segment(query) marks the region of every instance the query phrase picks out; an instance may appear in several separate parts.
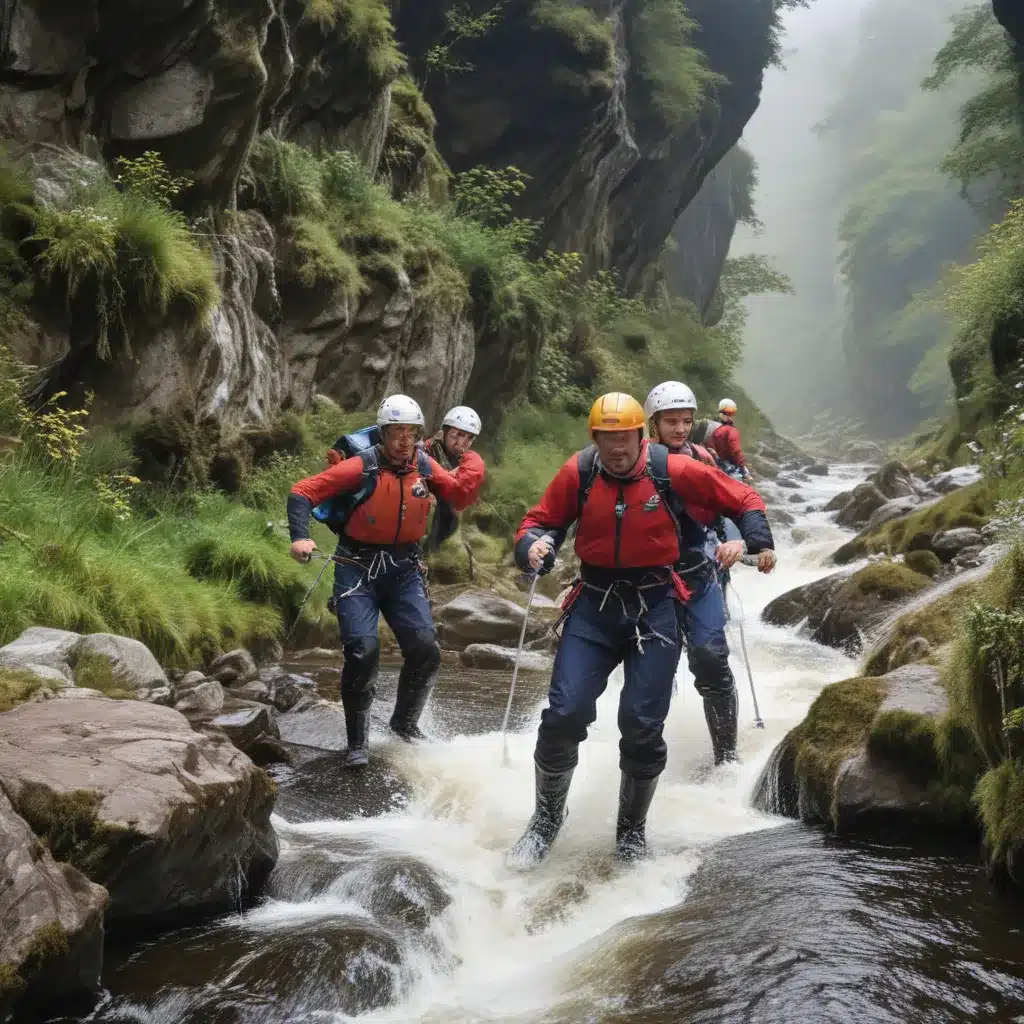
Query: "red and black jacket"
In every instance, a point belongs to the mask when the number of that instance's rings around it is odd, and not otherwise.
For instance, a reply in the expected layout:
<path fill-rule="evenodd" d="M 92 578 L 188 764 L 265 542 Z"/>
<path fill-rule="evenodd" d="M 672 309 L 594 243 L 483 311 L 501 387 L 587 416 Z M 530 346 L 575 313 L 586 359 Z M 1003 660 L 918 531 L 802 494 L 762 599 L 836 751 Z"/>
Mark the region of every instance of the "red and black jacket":
<path fill-rule="evenodd" d="M 677 565 L 688 551 L 701 551 L 706 540 L 705 530 L 686 509 L 703 508 L 715 515 L 728 515 L 736 521 L 751 554 L 775 547 L 762 500 L 755 490 L 685 455 L 667 455 L 668 484 L 681 503 L 682 515 L 676 516 L 667 508 L 648 469 L 650 446 L 645 440 L 637 464 L 626 479 L 615 477 L 600 468 L 580 509 L 580 452 L 570 458 L 552 480 L 539 503 L 527 513 L 517 533 L 515 555 L 520 568 L 528 568 L 527 553 L 534 542 L 547 534 L 557 551 L 571 525 L 578 521 L 574 549 L 585 566 L 606 569 L 660 568 Z"/>

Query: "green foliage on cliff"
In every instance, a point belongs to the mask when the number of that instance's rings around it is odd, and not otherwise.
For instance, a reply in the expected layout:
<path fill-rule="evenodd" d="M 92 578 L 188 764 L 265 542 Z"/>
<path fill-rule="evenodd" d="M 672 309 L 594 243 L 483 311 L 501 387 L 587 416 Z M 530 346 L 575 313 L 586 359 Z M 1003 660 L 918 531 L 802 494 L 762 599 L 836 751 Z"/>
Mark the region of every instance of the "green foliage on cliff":
<path fill-rule="evenodd" d="M 984 80 L 981 89 L 970 97 L 961 108 L 959 139 L 946 156 L 942 166 L 947 173 L 957 178 L 967 188 L 994 176 L 1000 180 L 1003 197 L 1015 198 L 1024 192 L 1024 135 L 1021 124 L 1021 75 L 1012 40 L 995 19 L 991 3 L 986 1 L 969 7 L 956 17 L 952 35 L 936 56 L 934 73 L 925 80 L 925 87 L 934 91 L 965 73 L 982 73 Z"/>
<path fill-rule="evenodd" d="M 381 81 L 391 81 L 405 66 L 405 60 L 396 42 L 388 3 L 384 0 L 303 0 L 306 18 L 316 23 L 324 32 L 339 31 L 355 43 L 355 50 L 364 55 L 371 73 Z"/>
<path fill-rule="evenodd" d="M 184 183 L 168 176 L 158 155 L 149 153 L 135 161 L 122 161 L 122 172 L 116 182 L 92 164 L 81 167 L 73 183 L 43 202 L 34 198 L 26 173 L 16 158 L 0 156 L 0 322 L 15 331 L 30 319 L 29 302 L 64 304 L 73 326 L 94 336 L 99 356 L 110 357 L 112 342 L 130 348 L 133 331 L 170 316 L 186 324 L 204 321 L 219 298 L 212 257 L 199 234 L 169 205 Z"/>
<path fill-rule="evenodd" d="M 682 0 L 637 0 L 629 31 L 629 47 L 635 66 L 630 69 L 641 95 L 641 103 L 633 107 L 641 121 L 653 120 L 664 131 L 684 126 L 698 117 L 708 93 L 713 87 L 724 82 L 723 78 L 710 70 L 703 52 L 692 45 L 692 36 L 696 27 Z M 638 114 L 641 108 L 652 111 L 653 119 Z"/>

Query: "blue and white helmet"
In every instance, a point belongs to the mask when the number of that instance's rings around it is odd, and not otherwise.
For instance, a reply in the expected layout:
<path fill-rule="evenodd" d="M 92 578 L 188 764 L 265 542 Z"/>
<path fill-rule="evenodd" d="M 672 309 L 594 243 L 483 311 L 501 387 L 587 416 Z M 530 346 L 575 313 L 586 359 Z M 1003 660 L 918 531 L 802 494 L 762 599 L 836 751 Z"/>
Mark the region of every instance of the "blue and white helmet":
<path fill-rule="evenodd" d="M 405 395 L 397 394 L 384 399 L 379 406 L 377 417 L 377 425 L 382 428 L 391 425 L 415 425 L 422 428 L 425 424 L 423 412 L 416 401 Z"/>

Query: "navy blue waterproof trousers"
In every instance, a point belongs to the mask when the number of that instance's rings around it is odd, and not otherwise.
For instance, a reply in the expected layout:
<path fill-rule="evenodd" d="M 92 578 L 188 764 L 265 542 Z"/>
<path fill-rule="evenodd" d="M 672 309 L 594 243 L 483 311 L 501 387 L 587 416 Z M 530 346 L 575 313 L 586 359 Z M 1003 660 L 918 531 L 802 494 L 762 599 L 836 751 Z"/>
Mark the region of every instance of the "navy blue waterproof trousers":
<path fill-rule="evenodd" d="M 440 664 L 440 652 L 424 581 L 416 558 L 387 559 L 378 556 L 376 560 L 366 557 L 357 561 L 337 563 L 335 567 L 334 595 L 344 654 L 344 663 L 341 676 L 341 698 L 346 711 L 367 712 L 375 694 L 379 656 L 379 617 L 382 613 L 397 639 L 405 662 L 399 683 L 414 687 L 428 687 L 434 684 Z"/>
<path fill-rule="evenodd" d="M 606 688 L 610 673 L 622 663 L 625 679 L 619 703 L 620 769 L 642 780 L 658 776 L 665 768 L 667 749 L 663 736 L 664 723 L 670 708 L 675 672 L 681 648 L 677 601 L 668 584 L 642 593 L 648 609 L 644 614 L 634 587 L 620 584 L 601 606 L 604 595 L 587 587 L 576 601 L 564 625 L 551 680 L 547 708 L 543 711 L 534 758 L 543 771 L 563 772 L 577 765 L 579 744 L 586 739 L 588 728 L 596 719 L 596 702 Z"/>
<path fill-rule="evenodd" d="M 729 653 L 725 632 L 727 618 L 724 589 L 712 567 L 708 565 L 698 579 L 687 578 L 687 583 L 694 590 L 691 599 L 680 607 L 680 618 L 687 651 L 688 666 L 694 677 L 694 685 L 703 698 L 712 698 L 730 693 L 735 689 L 735 681 L 728 661 Z"/>

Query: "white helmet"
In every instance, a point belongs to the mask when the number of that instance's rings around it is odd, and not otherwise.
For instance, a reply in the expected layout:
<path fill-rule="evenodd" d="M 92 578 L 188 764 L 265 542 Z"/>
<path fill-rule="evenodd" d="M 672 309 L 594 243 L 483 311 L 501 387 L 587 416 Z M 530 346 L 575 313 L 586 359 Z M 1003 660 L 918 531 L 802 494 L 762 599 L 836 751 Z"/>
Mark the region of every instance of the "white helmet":
<path fill-rule="evenodd" d="M 683 383 L 676 381 L 667 381 L 658 385 L 650 391 L 644 404 L 644 416 L 649 420 L 657 413 L 672 409 L 690 409 L 696 411 L 697 407 L 697 401 L 691 389 Z"/>
<path fill-rule="evenodd" d="M 379 406 L 377 417 L 377 426 L 382 427 L 399 424 L 414 425 L 422 427 L 426 424 L 421 409 L 417 402 L 408 396 L 397 394 L 384 399 Z"/>
<path fill-rule="evenodd" d="M 482 427 L 479 415 L 471 408 L 464 406 L 458 406 L 453 408 L 447 413 L 442 422 L 442 427 L 449 427 L 461 430 L 476 436 L 480 434 Z"/>
<path fill-rule="evenodd" d="M 718 412 L 725 412 L 731 415 L 737 411 L 737 405 L 733 400 L 726 398 L 721 400 L 718 406 Z"/>

